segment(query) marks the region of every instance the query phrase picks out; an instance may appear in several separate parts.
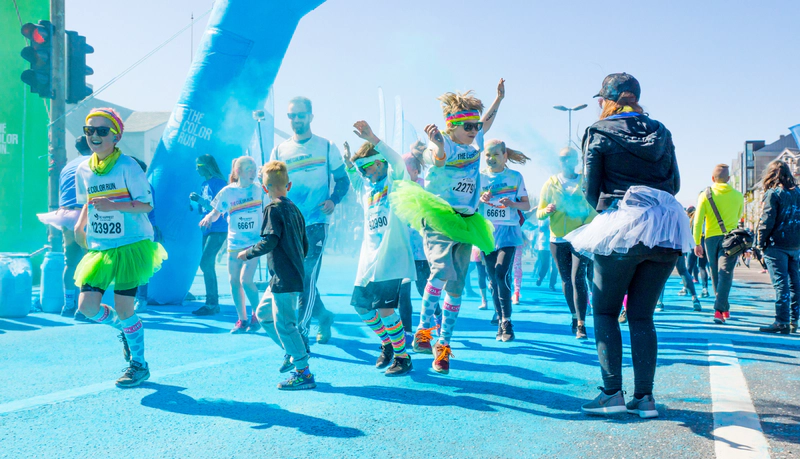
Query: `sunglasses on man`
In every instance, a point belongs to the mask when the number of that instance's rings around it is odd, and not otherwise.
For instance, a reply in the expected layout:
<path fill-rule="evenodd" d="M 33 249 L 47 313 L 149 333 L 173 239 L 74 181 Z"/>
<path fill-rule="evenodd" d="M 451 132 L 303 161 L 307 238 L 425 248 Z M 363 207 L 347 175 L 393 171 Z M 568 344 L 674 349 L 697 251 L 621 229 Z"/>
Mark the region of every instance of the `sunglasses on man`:
<path fill-rule="evenodd" d="M 97 127 L 93 126 L 84 126 L 83 131 L 86 136 L 92 136 L 96 134 L 101 137 L 105 137 L 109 135 L 109 133 L 117 134 L 116 130 L 110 127 L 101 126 Z"/>
<path fill-rule="evenodd" d="M 296 119 L 300 120 L 304 120 L 308 118 L 309 113 L 305 112 L 302 112 L 298 113 L 287 113 L 287 117 L 292 120 Z"/>
<path fill-rule="evenodd" d="M 462 126 L 467 133 L 473 130 L 477 131 L 481 130 L 483 126 L 483 122 L 475 122 L 477 123 L 459 121 L 455 121 L 450 124 L 457 126 Z"/>

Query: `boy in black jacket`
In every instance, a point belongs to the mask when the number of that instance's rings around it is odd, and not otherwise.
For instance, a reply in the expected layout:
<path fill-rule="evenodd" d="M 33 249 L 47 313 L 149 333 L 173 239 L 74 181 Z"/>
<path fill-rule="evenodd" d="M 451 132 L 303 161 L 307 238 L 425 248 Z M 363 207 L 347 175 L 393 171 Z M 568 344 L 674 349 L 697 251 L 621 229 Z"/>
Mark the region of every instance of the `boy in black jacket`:
<path fill-rule="evenodd" d="M 262 167 L 261 176 L 264 190 L 272 201 L 265 207 L 261 234 L 263 238 L 257 244 L 239 253 L 237 257 L 244 260 L 266 255 L 269 272 L 271 276 L 269 286 L 262 298 L 257 310 L 256 315 L 269 335 L 285 350 L 288 360 L 281 369 L 282 373 L 294 367 L 295 371 L 288 379 L 278 385 L 278 389 L 285 390 L 312 389 L 316 387 L 315 380 L 308 367 L 308 355 L 305 344 L 297 327 L 297 316 L 295 307 L 298 294 L 302 293 L 304 272 L 303 261 L 308 250 L 304 219 L 300 211 L 294 203 L 285 196 L 291 187 L 286 164 L 279 161 L 270 161 Z"/>

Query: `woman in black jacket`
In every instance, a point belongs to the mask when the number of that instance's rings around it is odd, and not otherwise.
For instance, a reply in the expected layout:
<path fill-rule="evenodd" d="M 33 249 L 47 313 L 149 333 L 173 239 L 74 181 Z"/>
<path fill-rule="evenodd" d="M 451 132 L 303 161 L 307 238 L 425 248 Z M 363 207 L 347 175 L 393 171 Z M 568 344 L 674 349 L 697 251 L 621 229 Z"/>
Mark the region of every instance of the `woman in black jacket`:
<path fill-rule="evenodd" d="M 777 160 L 770 163 L 764 173 L 762 182 L 765 193 L 762 202 L 763 208 L 758 229 L 758 246 L 761 250 L 769 271 L 771 280 L 776 291 L 776 307 L 775 323 L 758 329 L 763 332 L 788 334 L 797 331 L 798 317 L 800 309 L 800 191 L 797 187 L 790 168 L 785 162 Z"/>
<path fill-rule="evenodd" d="M 680 181 L 674 147 L 670 132 L 660 122 L 650 119 L 639 105 L 640 85 L 633 76 L 623 73 L 610 75 L 604 79 L 600 94 L 602 111 L 600 120 L 587 129 L 583 142 L 587 199 L 601 214 L 590 224 L 578 229 L 566 237 L 579 252 L 593 255 L 594 262 L 593 309 L 596 343 L 604 385 L 596 399 L 582 406 L 583 411 L 590 414 L 632 413 L 644 418 L 658 417 L 658 413 L 652 393 L 657 357 L 657 338 L 652 316 L 661 292 L 681 253 L 688 253 L 694 248 L 688 216 L 673 196 L 679 191 Z M 622 339 L 617 319 L 626 293 L 634 377 L 634 397 L 626 406 L 622 390 Z"/>

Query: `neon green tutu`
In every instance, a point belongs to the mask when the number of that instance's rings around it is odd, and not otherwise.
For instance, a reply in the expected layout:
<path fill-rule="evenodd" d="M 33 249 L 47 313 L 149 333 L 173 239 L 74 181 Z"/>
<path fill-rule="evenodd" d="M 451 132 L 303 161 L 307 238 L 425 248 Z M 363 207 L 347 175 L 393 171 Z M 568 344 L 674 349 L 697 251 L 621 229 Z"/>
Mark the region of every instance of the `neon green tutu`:
<path fill-rule="evenodd" d="M 495 250 L 494 231 L 493 225 L 481 215 L 476 213 L 470 216 L 463 216 L 459 214 L 443 199 L 425 190 L 419 184 L 406 180 L 393 182 L 393 191 L 389 195 L 389 199 L 392 210 L 397 216 L 417 231 L 421 231 L 423 219 L 426 225 L 443 234 L 454 241 L 469 244 L 476 246 L 485 253 L 490 253 Z"/>
<path fill-rule="evenodd" d="M 115 290 L 129 290 L 148 283 L 153 274 L 160 269 L 162 262 L 167 259 L 167 253 L 162 245 L 149 240 L 143 240 L 138 242 L 111 249 L 100 251 L 89 251 L 82 259 L 76 268 L 74 277 L 76 285 L 80 287 L 87 284 L 93 287 L 105 290 L 113 283 Z"/>

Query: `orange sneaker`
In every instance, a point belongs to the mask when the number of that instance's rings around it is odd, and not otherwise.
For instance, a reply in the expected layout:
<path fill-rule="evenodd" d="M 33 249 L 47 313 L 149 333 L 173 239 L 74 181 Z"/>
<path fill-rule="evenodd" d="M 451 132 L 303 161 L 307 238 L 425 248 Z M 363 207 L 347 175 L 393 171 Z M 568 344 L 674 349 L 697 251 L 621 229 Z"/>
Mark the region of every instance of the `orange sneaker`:
<path fill-rule="evenodd" d="M 427 329 L 418 329 L 415 333 L 414 338 L 412 342 L 412 348 L 416 353 L 433 354 L 431 344 L 432 336 L 431 332 L 439 327 L 434 327 Z"/>
<path fill-rule="evenodd" d="M 437 372 L 441 374 L 449 374 L 449 363 L 450 357 L 452 353 L 450 346 L 438 343 L 435 343 L 434 350 L 435 358 L 432 364 L 432 368 Z"/>
<path fill-rule="evenodd" d="M 722 312 L 723 316 L 726 321 L 730 319 L 730 312 Z"/>

